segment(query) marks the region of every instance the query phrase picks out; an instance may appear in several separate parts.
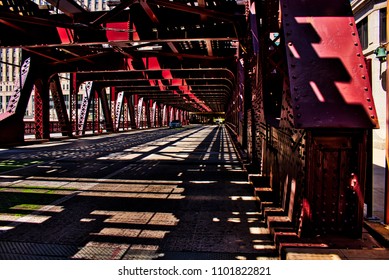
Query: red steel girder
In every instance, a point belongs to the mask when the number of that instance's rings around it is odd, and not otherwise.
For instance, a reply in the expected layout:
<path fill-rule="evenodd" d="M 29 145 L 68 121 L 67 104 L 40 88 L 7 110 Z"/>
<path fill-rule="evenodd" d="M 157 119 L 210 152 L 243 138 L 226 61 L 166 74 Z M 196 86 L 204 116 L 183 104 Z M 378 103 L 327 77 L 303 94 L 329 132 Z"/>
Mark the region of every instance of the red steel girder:
<path fill-rule="evenodd" d="M 297 0 L 293 1 L 287 0 L 281 0 L 282 20 L 284 30 L 291 91 L 294 113 L 295 126 L 301 128 L 312 128 L 317 127 L 340 128 L 344 127 L 357 128 L 366 128 L 379 127 L 368 74 L 355 23 L 348 0 L 319 0 L 313 1 Z"/>

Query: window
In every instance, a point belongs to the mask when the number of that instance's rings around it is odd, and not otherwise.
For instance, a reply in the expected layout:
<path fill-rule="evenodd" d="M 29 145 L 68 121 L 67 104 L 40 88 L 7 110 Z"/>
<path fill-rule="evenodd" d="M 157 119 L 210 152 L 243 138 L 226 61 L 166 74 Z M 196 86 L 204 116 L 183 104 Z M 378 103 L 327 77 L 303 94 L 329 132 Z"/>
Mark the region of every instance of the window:
<path fill-rule="evenodd" d="M 380 9 L 380 16 L 379 29 L 380 35 L 379 33 L 380 39 L 380 43 L 385 43 L 387 41 L 386 30 L 386 8 L 382 9 Z"/>
<path fill-rule="evenodd" d="M 368 21 L 366 16 L 364 19 L 363 19 L 359 22 L 357 24 L 358 33 L 359 35 L 362 49 L 366 49 L 368 46 Z"/>

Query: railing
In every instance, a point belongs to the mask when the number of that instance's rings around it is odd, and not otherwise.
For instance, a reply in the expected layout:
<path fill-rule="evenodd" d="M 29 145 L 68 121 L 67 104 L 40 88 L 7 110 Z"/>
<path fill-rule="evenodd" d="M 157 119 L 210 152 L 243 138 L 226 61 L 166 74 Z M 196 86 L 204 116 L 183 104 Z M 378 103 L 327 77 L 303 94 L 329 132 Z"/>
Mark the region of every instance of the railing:
<path fill-rule="evenodd" d="M 99 133 L 106 131 L 105 123 L 101 123 L 97 124 L 97 123 L 92 121 L 88 121 L 85 130 L 86 132 Z M 36 131 L 34 130 L 36 129 L 34 121 L 24 121 L 24 129 L 25 135 L 34 135 Z M 59 133 L 66 132 L 68 131 L 63 131 L 60 122 L 56 121 L 50 121 L 50 127 L 49 129 L 50 133 Z M 119 131 L 121 131 L 132 130 L 130 121 L 121 121 L 119 125 Z M 148 128 L 147 123 L 146 121 L 141 121 L 138 129 L 144 129 Z M 73 124 L 73 132 L 76 132 L 76 126 L 77 125 Z M 154 126 L 159 128 L 159 125 Z"/>
<path fill-rule="evenodd" d="M 105 130 L 105 126 L 102 124 L 97 125 L 96 123 L 92 121 L 88 121 L 86 127 L 85 131 L 100 132 L 102 132 L 102 130 Z M 24 121 L 24 129 L 25 135 L 34 135 L 36 127 L 35 126 L 35 122 L 33 121 Z M 63 131 L 60 122 L 56 121 L 50 121 L 49 125 L 49 129 L 50 133 L 59 133 L 66 132 L 68 131 Z M 122 122 L 120 128 L 125 127 L 123 128 L 128 127 L 128 124 L 122 124 Z M 73 132 L 77 131 L 76 130 L 76 126 L 74 124 L 73 126 Z"/>

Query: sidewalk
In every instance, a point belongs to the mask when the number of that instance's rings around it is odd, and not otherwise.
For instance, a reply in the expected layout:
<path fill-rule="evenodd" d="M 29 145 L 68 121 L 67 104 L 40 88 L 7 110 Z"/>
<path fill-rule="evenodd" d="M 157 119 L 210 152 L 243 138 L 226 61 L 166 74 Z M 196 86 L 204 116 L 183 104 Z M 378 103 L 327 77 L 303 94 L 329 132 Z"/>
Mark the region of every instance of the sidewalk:
<path fill-rule="evenodd" d="M 373 151 L 373 217 L 366 217 L 365 224 L 366 229 L 385 247 L 389 248 L 389 225 L 383 224 L 384 218 L 384 214 L 385 180 L 385 150 L 375 148 Z"/>
<path fill-rule="evenodd" d="M 293 260 L 385 260 L 389 260 L 389 225 L 383 224 L 384 216 L 385 173 L 385 150 L 375 149 L 373 151 L 373 217 L 365 217 L 364 228 L 361 239 L 356 240 L 344 238 L 333 238 L 335 237 L 305 239 L 299 244 L 288 243 L 288 237 L 286 236 L 279 238 L 278 244 L 282 259 Z"/>

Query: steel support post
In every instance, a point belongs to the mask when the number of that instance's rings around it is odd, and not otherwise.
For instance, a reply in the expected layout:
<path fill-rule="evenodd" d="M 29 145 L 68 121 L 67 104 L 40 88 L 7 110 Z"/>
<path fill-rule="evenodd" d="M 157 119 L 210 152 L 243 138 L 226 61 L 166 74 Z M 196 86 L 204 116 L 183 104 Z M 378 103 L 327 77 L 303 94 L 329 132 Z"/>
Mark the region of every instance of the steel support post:
<path fill-rule="evenodd" d="M 158 111 L 157 113 L 158 127 L 162 127 L 163 125 L 163 119 L 162 112 L 163 108 L 161 104 L 157 104 Z"/>
<path fill-rule="evenodd" d="M 9 144 L 22 143 L 24 140 L 24 124 L 23 119 L 33 87 L 35 78 L 34 72 L 36 73 L 32 66 L 31 60 L 35 60 L 29 57 L 27 58 L 23 58 L 22 65 L 20 69 L 19 78 L 17 82 L 15 83 L 14 92 L 11 96 L 8 102 L 6 112 L 0 114 L 0 144 Z"/>
<path fill-rule="evenodd" d="M 111 87 L 110 90 L 110 108 L 112 123 L 115 124 L 116 122 L 116 115 L 115 111 L 116 105 L 116 100 L 117 96 L 116 89 L 115 87 Z M 115 130 L 116 129 L 113 124 L 113 130 Z"/>
<path fill-rule="evenodd" d="M 128 130 L 129 126 L 128 124 L 129 122 L 128 116 L 129 118 L 128 105 L 128 99 L 124 97 L 123 100 L 123 130 Z"/>
<path fill-rule="evenodd" d="M 166 126 L 167 124 L 167 114 L 168 116 L 167 111 L 167 106 L 165 105 L 163 105 L 162 114 L 162 126 Z"/>
<path fill-rule="evenodd" d="M 157 106 L 156 102 L 151 101 L 153 102 L 149 103 L 152 105 L 152 114 L 151 123 L 152 127 L 156 127 L 157 126 L 156 117 L 157 112 L 156 109 L 157 111 Z"/>
<path fill-rule="evenodd" d="M 45 77 L 42 79 L 35 81 L 34 94 L 35 118 L 35 139 L 48 139 L 50 136 L 50 118 L 49 95 L 49 90 L 48 79 L 49 78 Z"/>
<path fill-rule="evenodd" d="M 120 126 L 120 122 L 122 113 L 123 103 L 124 92 L 122 91 L 118 93 L 117 96 L 115 111 L 115 131 L 119 131 Z"/>
<path fill-rule="evenodd" d="M 113 123 L 111 111 L 108 101 L 107 92 L 105 88 L 102 88 L 99 92 L 101 102 L 103 117 L 104 115 L 104 122 L 105 128 L 107 132 L 113 132 Z"/>
<path fill-rule="evenodd" d="M 88 118 L 91 102 L 93 98 L 95 89 L 95 84 L 91 81 L 89 81 L 85 83 L 85 93 L 83 97 L 82 104 L 81 102 L 80 117 L 78 123 L 78 132 L 83 134 L 84 135 L 87 128 L 87 124 Z"/>
<path fill-rule="evenodd" d="M 385 186 L 384 209 L 384 223 L 389 225 L 389 173 L 389 138 L 389 110 L 388 112 L 389 104 L 389 97 L 388 93 L 389 77 L 388 73 L 386 73 L 386 126 L 386 154 L 385 181 Z M 389 18 L 388 20 L 389 12 L 389 1 L 387 1 L 387 5 L 386 24 L 386 33 L 387 31 L 386 37 L 389 38 Z M 387 69 L 389 69 L 389 44 L 386 45 L 387 55 Z"/>
<path fill-rule="evenodd" d="M 127 98 L 128 110 L 130 122 L 130 128 L 132 129 L 136 129 L 135 108 L 134 110 L 134 96 L 132 95 L 131 95 L 127 96 Z"/>
<path fill-rule="evenodd" d="M 96 130 L 97 133 L 100 133 L 100 111 L 99 98 L 99 94 L 98 92 L 102 90 L 100 89 L 99 89 L 94 92 L 93 105 L 93 132 L 94 134 Z"/>
<path fill-rule="evenodd" d="M 140 122 L 139 118 L 139 114 L 138 110 L 139 106 L 139 97 L 136 93 L 134 96 L 133 94 L 133 99 L 134 113 L 135 129 L 138 129 L 139 127 Z"/>
<path fill-rule="evenodd" d="M 366 145 L 367 153 L 366 161 L 367 159 L 366 170 L 366 182 L 365 191 L 364 202 L 366 205 L 366 217 L 368 218 L 373 217 L 373 207 L 374 203 L 373 198 L 373 188 L 374 184 L 373 177 L 373 136 L 372 129 L 368 129 L 367 134 L 367 147 Z M 371 59 L 366 59 L 366 63 L 368 72 L 370 79 L 370 84 L 372 80 L 372 64 Z"/>
<path fill-rule="evenodd" d="M 76 73 L 71 73 L 70 76 L 70 104 L 69 109 L 71 121 L 72 133 L 75 132 L 77 136 L 79 134 L 78 129 L 78 97 L 77 99 L 78 93 L 78 86 L 77 80 Z"/>
<path fill-rule="evenodd" d="M 61 130 L 63 136 L 70 136 L 72 135 L 72 131 L 71 124 L 70 124 L 65 102 L 58 73 L 57 75 L 56 73 L 51 79 L 50 84 L 50 89 L 52 97 L 58 118 Z"/>
<path fill-rule="evenodd" d="M 145 110 L 146 120 L 146 124 L 147 128 L 151 128 L 151 112 L 150 108 L 151 100 L 146 100 L 145 103 Z"/>

